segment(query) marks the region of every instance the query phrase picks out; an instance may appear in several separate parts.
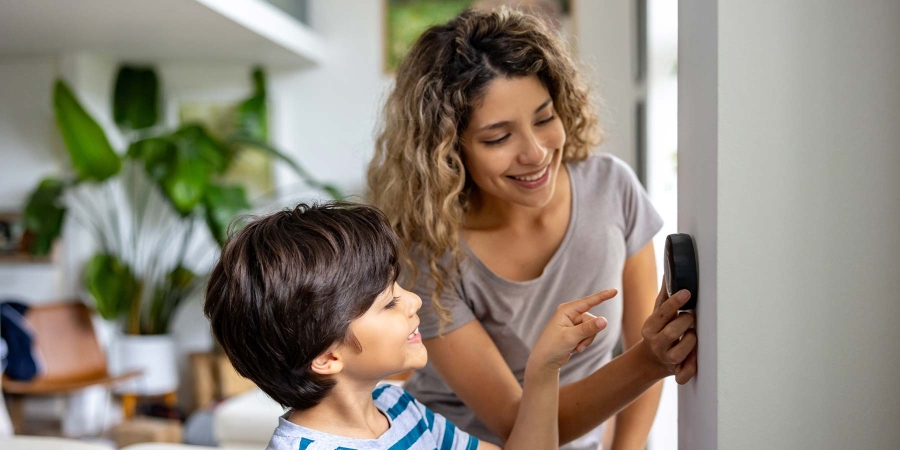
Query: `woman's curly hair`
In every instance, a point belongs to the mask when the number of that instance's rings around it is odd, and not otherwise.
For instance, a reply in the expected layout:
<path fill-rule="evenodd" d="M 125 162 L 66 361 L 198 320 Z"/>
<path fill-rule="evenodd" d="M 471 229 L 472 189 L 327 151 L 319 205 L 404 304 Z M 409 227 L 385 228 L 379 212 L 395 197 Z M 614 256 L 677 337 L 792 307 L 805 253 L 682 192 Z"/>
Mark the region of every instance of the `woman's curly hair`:
<path fill-rule="evenodd" d="M 418 273 L 411 252 L 427 260 L 433 285 L 432 302 L 439 314 L 442 326 L 450 321 L 449 312 L 438 302 L 444 287 L 450 283 L 463 258 L 458 238 L 472 185 L 468 182 L 461 152 L 460 136 L 468 125 L 473 107 L 481 100 L 489 83 L 496 78 L 536 76 L 549 92 L 567 136 L 562 161 L 584 160 L 601 139 L 597 116 L 592 106 L 588 89 L 562 42 L 546 24 L 533 16 L 511 9 L 501 8 L 492 12 L 467 10 L 445 24 L 429 28 L 415 43 L 398 68 L 395 85 L 385 104 L 374 156 L 367 173 L 369 199 L 386 214 L 401 239 L 405 252 L 403 262 L 414 280 Z M 440 258 L 449 254 L 449 265 L 439 263 Z"/>

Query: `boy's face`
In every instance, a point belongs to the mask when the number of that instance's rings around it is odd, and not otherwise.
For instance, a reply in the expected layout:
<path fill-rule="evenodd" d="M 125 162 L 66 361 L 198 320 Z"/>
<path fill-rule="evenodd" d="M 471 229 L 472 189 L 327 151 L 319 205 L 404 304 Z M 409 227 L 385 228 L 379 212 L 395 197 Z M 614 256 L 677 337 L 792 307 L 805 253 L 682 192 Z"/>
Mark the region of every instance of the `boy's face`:
<path fill-rule="evenodd" d="M 350 328 L 363 350 L 357 353 L 346 348 L 341 352 L 344 359 L 342 373 L 355 379 L 376 381 L 402 371 L 424 368 L 427 361 L 427 353 L 418 330 L 419 320 L 417 313 L 422 303 L 418 295 L 401 288 L 396 282 L 387 289 L 378 296 L 367 312 L 350 324 Z"/>

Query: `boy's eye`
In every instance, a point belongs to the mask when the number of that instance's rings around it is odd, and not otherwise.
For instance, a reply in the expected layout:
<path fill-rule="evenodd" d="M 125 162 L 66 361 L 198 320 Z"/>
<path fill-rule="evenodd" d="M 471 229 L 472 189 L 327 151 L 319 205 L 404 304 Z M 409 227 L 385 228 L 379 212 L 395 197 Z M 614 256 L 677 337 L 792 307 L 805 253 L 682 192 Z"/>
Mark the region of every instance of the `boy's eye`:
<path fill-rule="evenodd" d="M 385 309 L 391 309 L 397 305 L 399 298 L 400 297 L 393 297 L 391 301 L 385 306 Z"/>

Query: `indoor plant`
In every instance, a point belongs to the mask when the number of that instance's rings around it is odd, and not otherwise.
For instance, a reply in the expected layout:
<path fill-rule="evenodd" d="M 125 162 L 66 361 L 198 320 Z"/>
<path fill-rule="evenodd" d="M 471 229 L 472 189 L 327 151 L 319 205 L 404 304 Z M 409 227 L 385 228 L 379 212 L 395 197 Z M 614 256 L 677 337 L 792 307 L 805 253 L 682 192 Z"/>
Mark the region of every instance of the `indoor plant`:
<path fill-rule="evenodd" d="M 72 163 L 72 174 L 67 177 L 43 179 L 31 195 L 25 210 L 25 226 L 34 237 L 31 253 L 46 254 L 61 231 L 66 216 L 76 220 L 93 237 L 98 249 L 85 265 L 82 278 L 101 317 L 121 324 L 123 332 L 110 355 L 112 370 L 140 367 L 151 373 L 128 390 L 148 394 L 170 392 L 175 386 L 174 344 L 167 333 L 174 314 L 181 302 L 202 290 L 211 258 L 227 236 L 227 227 L 235 216 L 252 208 L 244 187 L 223 182 L 223 176 L 242 151 L 263 151 L 292 166 L 306 183 L 336 198 L 341 194 L 332 186 L 318 182 L 293 161 L 269 145 L 265 75 L 261 69 L 253 70 L 253 93 L 236 107 L 232 131 L 226 136 L 214 136 L 204 126 L 191 122 L 169 131 L 159 124 L 160 98 L 158 77 L 152 68 L 122 66 L 117 73 L 111 111 L 118 130 L 129 144 L 120 154 L 113 150 L 101 126 L 87 113 L 64 81 L 56 81 L 53 98 L 56 119 Z M 134 361 L 135 356 L 149 358 L 149 362 Z"/>

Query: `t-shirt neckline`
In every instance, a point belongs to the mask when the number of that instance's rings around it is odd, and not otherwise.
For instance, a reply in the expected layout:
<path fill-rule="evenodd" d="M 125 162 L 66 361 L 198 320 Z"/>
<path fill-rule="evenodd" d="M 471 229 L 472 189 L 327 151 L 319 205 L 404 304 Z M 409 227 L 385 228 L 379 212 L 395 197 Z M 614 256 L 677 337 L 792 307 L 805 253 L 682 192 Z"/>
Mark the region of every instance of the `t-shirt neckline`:
<path fill-rule="evenodd" d="M 481 274 L 494 281 L 504 285 L 524 287 L 537 283 L 543 280 L 545 276 L 558 262 L 572 238 L 576 224 L 578 209 L 578 198 L 575 180 L 574 179 L 574 172 L 570 163 L 566 161 L 565 165 L 568 173 L 571 194 L 569 222 L 563 239 L 551 258 L 544 267 L 540 275 L 533 279 L 522 281 L 518 281 L 510 280 L 495 273 L 483 263 L 460 235 L 459 241 L 466 253 L 468 258 L 474 262 L 474 267 L 480 275 Z"/>

